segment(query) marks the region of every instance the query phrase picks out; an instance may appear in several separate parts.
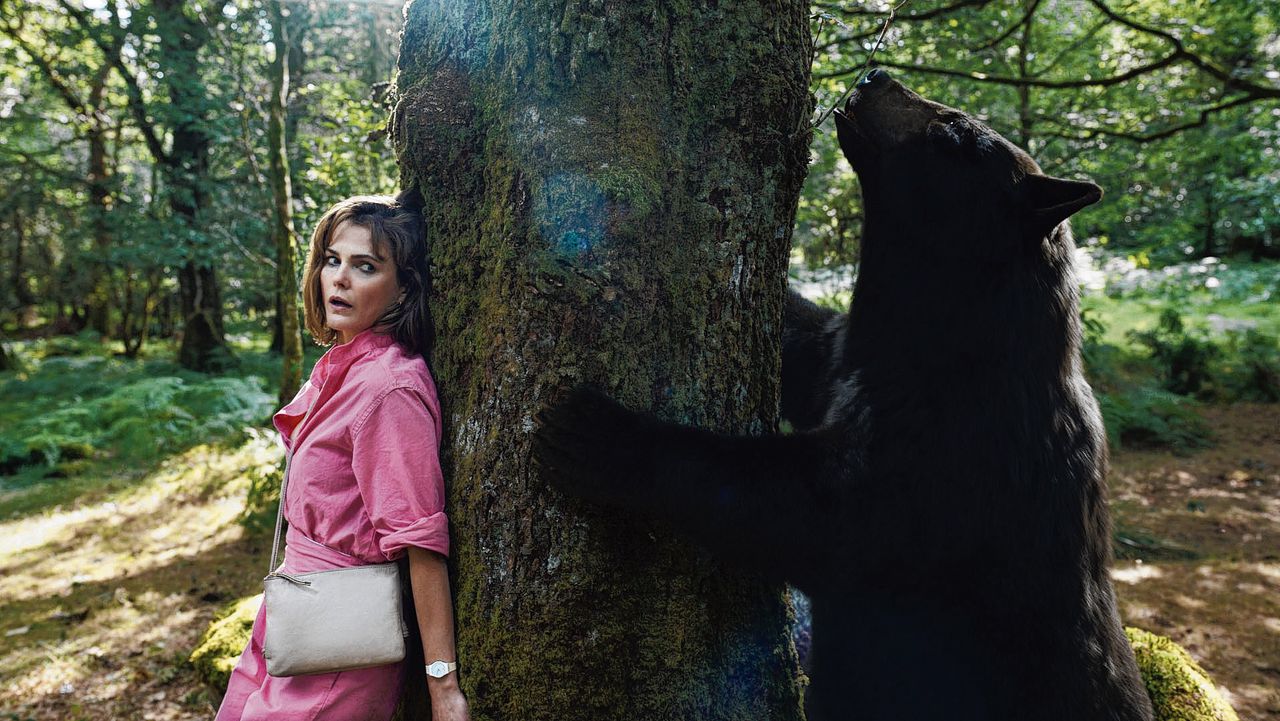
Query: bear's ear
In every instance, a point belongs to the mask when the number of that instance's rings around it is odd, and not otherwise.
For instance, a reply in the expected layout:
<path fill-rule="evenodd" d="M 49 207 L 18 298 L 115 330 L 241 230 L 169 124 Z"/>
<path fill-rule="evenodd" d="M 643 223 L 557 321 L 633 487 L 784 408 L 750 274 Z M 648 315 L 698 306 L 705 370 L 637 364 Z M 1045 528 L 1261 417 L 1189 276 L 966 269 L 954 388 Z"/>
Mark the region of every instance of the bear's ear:
<path fill-rule="evenodd" d="M 1100 200 L 1102 196 L 1102 189 L 1092 182 L 1067 180 L 1044 175 L 1029 174 L 1024 176 L 1020 184 L 1023 195 L 1025 212 L 1030 229 L 1039 237 L 1046 235 L 1062 222 L 1079 210 Z"/>

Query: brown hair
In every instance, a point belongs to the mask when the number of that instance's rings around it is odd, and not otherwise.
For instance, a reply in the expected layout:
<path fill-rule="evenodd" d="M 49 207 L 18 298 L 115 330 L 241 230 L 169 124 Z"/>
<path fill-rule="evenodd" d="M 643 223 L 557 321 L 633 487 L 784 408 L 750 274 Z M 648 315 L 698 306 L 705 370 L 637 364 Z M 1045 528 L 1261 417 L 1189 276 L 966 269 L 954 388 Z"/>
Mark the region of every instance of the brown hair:
<path fill-rule="evenodd" d="M 331 345 L 339 339 L 339 333 L 327 327 L 325 307 L 321 297 L 320 275 L 325 263 L 325 257 L 336 230 L 344 221 L 369 229 L 374 249 L 389 256 L 395 263 L 398 281 L 404 292 L 404 300 L 391 306 L 373 325 L 382 328 L 407 350 L 428 359 L 434 343 L 434 330 L 429 305 L 431 283 L 424 226 L 421 215 L 422 197 L 415 187 L 394 197 L 383 195 L 357 196 L 338 202 L 323 215 L 313 233 L 303 278 L 304 317 L 307 328 L 319 345 Z"/>

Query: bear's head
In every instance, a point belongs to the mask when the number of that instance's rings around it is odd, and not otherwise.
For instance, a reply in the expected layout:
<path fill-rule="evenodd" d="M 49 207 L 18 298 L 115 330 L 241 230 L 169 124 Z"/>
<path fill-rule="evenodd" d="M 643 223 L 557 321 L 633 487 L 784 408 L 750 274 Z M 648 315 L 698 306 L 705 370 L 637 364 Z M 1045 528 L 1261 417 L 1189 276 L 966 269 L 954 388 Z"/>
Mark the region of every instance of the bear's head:
<path fill-rule="evenodd" d="M 1065 220 L 1074 212 L 1101 199 L 1102 190 L 1091 182 L 1060 179 L 1045 175 L 1029 155 L 965 112 L 923 98 L 879 70 L 872 70 L 835 117 L 840 146 L 860 179 L 865 217 L 858 282 L 850 319 L 860 317 L 878 337 L 893 335 L 890 345 L 902 345 L 900 359 L 932 354 L 942 358 L 985 362 L 994 356 L 1008 357 L 1016 344 L 1074 335 L 1075 291 L 1071 269 L 1072 241 Z M 1059 356 L 1068 348 L 1054 342 L 1049 355 Z"/>
<path fill-rule="evenodd" d="M 1094 183 L 1060 179 L 1045 175 L 1031 157 L 976 119 L 962 111 L 924 99 L 878 69 L 872 71 L 851 96 L 842 112 L 835 114 L 840 147 L 861 179 L 868 221 L 889 220 L 896 222 L 895 236 L 919 228 L 922 235 L 932 235 L 942 228 L 948 235 L 944 247 L 961 238 L 1000 235 L 994 240 L 1033 246 L 1053 232 L 1070 214 L 1101 199 L 1102 190 Z M 980 250 L 970 245 L 966 252 Z"/>

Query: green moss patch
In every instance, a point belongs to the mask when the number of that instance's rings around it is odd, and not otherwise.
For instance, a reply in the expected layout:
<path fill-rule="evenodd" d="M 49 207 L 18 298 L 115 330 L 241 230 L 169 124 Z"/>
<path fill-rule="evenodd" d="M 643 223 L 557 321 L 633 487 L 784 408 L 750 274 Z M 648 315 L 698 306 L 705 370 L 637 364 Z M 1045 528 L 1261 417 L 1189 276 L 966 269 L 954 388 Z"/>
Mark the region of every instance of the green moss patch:
<path fill-rule="evenodd" d="M 219 699 L 226 689 L 231 672 L 250 639 L 253 623 L 262 600 L 262 593 L 230 603 L 221 609 L 196 646 L 189 659 L 201 679 Z"/>
<path fill-rule="evenodd" d="M 1142 677 L 1153 705 L 1156 721 L 1239 721 L 1236 713 L 1218 691 L 1207 674 L 1183 648 L 1168 638 L 1127 626 L 1126 634 L 1134 650 Z"/>

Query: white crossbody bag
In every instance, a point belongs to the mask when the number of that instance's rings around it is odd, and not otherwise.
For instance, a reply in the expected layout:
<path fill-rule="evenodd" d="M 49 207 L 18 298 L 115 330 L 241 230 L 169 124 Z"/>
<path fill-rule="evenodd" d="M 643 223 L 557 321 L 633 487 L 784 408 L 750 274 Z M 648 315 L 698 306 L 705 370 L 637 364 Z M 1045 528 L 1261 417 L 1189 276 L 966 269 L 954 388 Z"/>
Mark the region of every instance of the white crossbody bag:
<path fill-rule="evenodd" d="M 265 631 L 263 650 L 268 674 L 277 677 L 327 673 L 399 662 L 405 657 L 405 640 L 409 630 L 402 617 L 401 591 L 397 564 L 392 562 L 298 574 L 280 573 L 277 566 L 279 545 L 291 455 L 286 460 L 268 575 L 264 579 Z"/>

